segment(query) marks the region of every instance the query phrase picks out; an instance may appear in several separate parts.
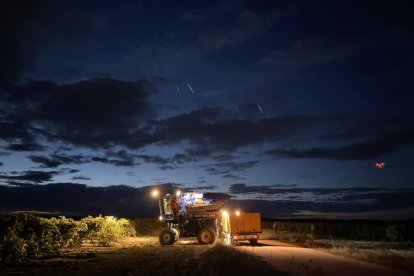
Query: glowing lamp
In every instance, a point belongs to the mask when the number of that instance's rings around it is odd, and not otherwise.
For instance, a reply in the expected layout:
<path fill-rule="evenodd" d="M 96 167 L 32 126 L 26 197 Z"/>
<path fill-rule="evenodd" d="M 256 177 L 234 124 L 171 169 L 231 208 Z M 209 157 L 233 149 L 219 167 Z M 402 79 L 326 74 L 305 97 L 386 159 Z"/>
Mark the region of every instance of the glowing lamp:
<path fill-rule="evenodd" d="M 224 210 L 222 213 L 223 216 L 227 217 L 228 216 L 228 212 Z"/>
<path fill-rule="evenodd" d="M 158 221 L 162 221 L 163 220 L 163 216 L 160 215 L 158 219 L 160 220 Z"/>
<path fill-rule="evenodd" d="M 157 197 L 159 193 L 158 190 L 153 190 L 152 192 L 152 196 L 155 197 Z"/>
<path fill-rule="evenodd" d="M 235 211 L 236 216 L 240 216 L 240 211 L 238 210 Z"/>
<path fill-rule="evenodd" d="M 177 189 L 176 194 L 177 197 L 181 195 L 181 191 L 179 189 L 178 191 Z"/>

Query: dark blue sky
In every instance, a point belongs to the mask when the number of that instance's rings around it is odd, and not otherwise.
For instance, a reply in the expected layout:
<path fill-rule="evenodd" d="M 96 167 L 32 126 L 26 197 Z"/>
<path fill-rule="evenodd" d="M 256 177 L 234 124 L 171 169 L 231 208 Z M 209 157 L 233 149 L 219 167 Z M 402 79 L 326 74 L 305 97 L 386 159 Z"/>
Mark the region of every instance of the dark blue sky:
<path fill-rule="evenodd" d="M 413 218 L 414 172 L 414 115 L 413 76 L 414 68 L 412 3 L 408 1 L 293 1 L 206 1 L 3 1 L 0 11 L 0 190 L 0 209 L 6 211 L 32 209 L 45 211 L 126 213 L 127 206 L 135 206 L 130 192 L 142 194 L 148 186 L 169 183 L 182 188 L 229 193 L 235 197 L 233 203 L 249 210 L 259 210 L 267 216 L 303 216 L 377 218 Z M 98 198 L 93 208 L 76 193 L 94 194 Z M 125 206 L 112 211 L 102 207 L 115 202 Z M 375 169 L 375 162 L 385 162 L 385 169 Z M 43 204 L 51 195 L 55 203 Z M 68 202 L 78 205 L 74 210 Z"/>

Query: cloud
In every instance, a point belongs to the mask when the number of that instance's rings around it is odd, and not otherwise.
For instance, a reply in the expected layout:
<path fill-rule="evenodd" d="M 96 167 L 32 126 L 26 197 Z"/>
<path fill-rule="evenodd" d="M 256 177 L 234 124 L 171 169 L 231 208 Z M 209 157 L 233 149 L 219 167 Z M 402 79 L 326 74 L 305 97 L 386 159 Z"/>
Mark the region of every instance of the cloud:
<path fill-rule="evenodd" d="M 153 76 L 162 76 L 174 74 L 174 77 L 177 73 L 187 70 L 186 66 L 193 66 L 197 63 L 204 53 L 196 43 L 192 39 L 188 33 L 174 32 L 170 32 L 154 38 L 154 39 L 144 41 L 135 51 L 125 57 L 120 67 L 127 72 L 123 75 L 130 75 L 134 79 L 136 75 Z M 176 84 L 176 81 L 164 80 L 164 82 L 168 82 L 171 84 Z"/>
<path fill-rule="evenodd" d="M 317 188 L 281 187 L 278 184 L 274 185 L 249 185 L 242 183 L 231 184 L 228 191 L 232 195 L 237 196 L 238 200 L 242 200 L 250 201 L 255 199 L 264 201 L 275 202 L 274 205 L 283 205 L 289 212 L 293 211 L 289 206 L 302 210 L 322 211 L 331 212 L 359 212 L 391 209 L 406 208 L 413 206 L 412 202 L 410 199 L 414 194 L 414 189 L 408 188 L 398 188 L 390 189 L 377 187 L 373 188 L 365 187 L 337 188 Z"/>
<path fill-rule="evenodd" d="M 344 41 L 338 42 L 329 41 L 318 38 L 310 38 L 312 39 L 296 41 L 289 49 L 279 49 L 272 52 L 258 63 L 265 65 L 282 68 L 303 68 L 308 66 L 334 62 L 344 62 L 357 51 L 351 46 L 343 42 Z"/>
<path fill-rule="evenodd" d="M 75 176 L 70 179 L 74 180 L 90 180 L 93 178 L 82 176 Z"/>
<path fill-rule="evenodd" d="M 159 213 L 158 205 L 157 201 L 150 197 L 150 193 L 154 186 L 147 186 L 138 188 L 122 185 L 116 185 L 105 187 L 91 187 L 78 183 L 56 183 L 43 185 L 7 187 L 0 185 L 0 211 L 14 211 L 31 210 L 53 212 L 58 212 L 63 214 L 76 216 L 97 215 L 114 215 L 120 217 L 156 217 Z M 165 183 L 155 186 L 162 191 L 174 191 L 178 188 L 183 188 L 175 183 Z M 208 198 L 229 198 L 229 196 L 217 193 L 207 193 Z"/>
<path fill-rule="evenodd" d="M 312 174 L 303 174 L 298 176 L 301 178 L 318 178 L 319 176 L 320 175 Z"/>
<path fill-rule="evenodd" d="M 53 212 L 59 212 L 63 214 L 81 216 L 102 214 L 123 217 L 156 217 L 159 211 L 157 202 L 149 197 L 150 191 L 156 186 L 148 186 L 137 188 L 121 185 L 102 187 L 91 187 L 78 183 L 53 183 L 55 184 L 33 185 L 0 186 L 0 211 L 12 211 L 31 210 Z M 291 217 L 306 210 L 313 212 L 329 212 L 329 218 L 335 218 L 334 213 L 339 213 L 337 218 L 341 218 L 341 213 L 346 212 L 356 214 L 361 213 L 360 218 L 368 218 L 361 215 L 365 212 L 375 212 L 381 210 L 397 210 L 407 208 L 413 208 L 412 198 L 414 194 L 414 189 L 381 190 L 385 193 L 383 197 L 377 197 L 381 189 L 371 188 L 355 188 L 354 191 L 362 195 L 372 193 L 378 200 L 367 203 L 356 198 L 351 201 L 287 200 L 230 199 L 227 208 L 240 208 L 246 212 L 261 212 L 263 217 Z M 178 188 L 185 190 L 194 188 L 188 188 L 184 189 L 183 186 L 172 183 L 160 183 L 157 188 L 163 191 L 174 191 Z M 220 193 L 204 193 L 204 197 L 219 200 L 226 200 L 231 196 Z M 324 195 L 332 194 L 335 189 L 320 189 L 317 193 Z M 207 185 L 197 188 L 213 188 L 213 186 Z"/>
<path fill-rule="evenodd" d="M 222 154 L 218 155 L 211 156 L 211 158 L 216 162 L 223 162 L 230 161 L 236 159 L 236 156 L 229 154 Z"/>
<path fill-rule="evenodd" d="M 134 159 L 113 159 L 105 157 L 95 156 L 93 157 L 91 157 L 90 160 L 94 162 L 98 162 L 102 163 L 111 164 L 119 167 L 128 166 L 126 167 L 138 165 L 140 164 L 136 162 L 135 163 Z"/>
<path fill-rule="evenodd" d="M 205 165 L 201 165 L 202 168 L 211 175 L 225 175 L 229 176 L 231 172 L 232 173 L 238 172 L 239 173 L 251 168 L 255 166 L 258 162 L 257 160 L 252 160 L 254 161 L 238 162 L 228 162 L 214 163 Z"/>
<path fill-rule="evenodd" d="M 41 167 L 46 168 L 55 168 L 61 165 L 76 164 L 80 164 L 85 163 L 88 161 L 87 160 L 84 156 L 80 155 L 69 155 L 61 153 L 54 153 L 50 155 L 48 156 L 50 157 L 36 155 L 32 155 L 28 157 L 32 162 L 41 164 Z"/>
<path fill-rule="evenodd" d="M 189 191 L 195 190 L 193 191 L 211 190 L 214 190 L 218 188 L 218 186 L 214 185 L 202 185 L 204 186 L 201 186 L 189 187 L 185 189 Z"/>
<path fill-rule="evenodd" d="M 294 188 L 299 186 L 296 184 L 275 184 L 273 185 L 272 186 L 272 187 L 283 188 Z"/>
<path fill-rule="evenodd" d="M 11 174 L 1 174 L 0 176 L 0 180 L 8 184 L 9 182 L 13 182 L 16 180 L 21 181 L 25 181 L 22 183 L 29 184 L 40 184 L 46 182 L 51 181 L 55 175 L 59 174 L 59 172 L 55 171 L 35 171 L 29 170 L 31 171 L 25 171 L 20 173 L 16 172 L 12 172 Z"/>
<path fill-rule="evenodd" d="M 0 85 L 13 83 L 21 79 L 24 73 L 35 69 L 37 51 L 43 46 L 56 39 L 63 38 L 67 40 L 73 39 L 77 39 L 94 30 L 96 26 L 95 16 L 89 13 L 84 9 L 77 5 L 68 1 L 59 4 L 52 1 L 43 0 L 34 2 L 28 1 L 9 1 L 1 2 L 0 7 L 0 23 L 2 27 L 0 30 L 0 61 Z"/>
<path fill-rule="evenodd" d="M 368 188 L 364 187 L 342 188 L 300 188 L 293 184 L 285 184 L 263 185 L 248 185 L 244 183 L 236 183 L 229 186 L 229 192 L 233 194 L 246 194 L 250 193 L 269 194 L 296 194 L 311 193 L 317 195 L 336 195 L 339 193 L 345 193 L 349 192 L 356 193 L 365 193 L 380 192 L 378 193 L 393 191 L 382 188 Z M 345 198 L 345 194 L 342 194 L 341 197 Z"/>
<path fill-rule="evenodd" d="M 69 165 L 73 164 L 77 165 L 86 163 L 97 162 L 116 165 L 120 167 L 125 166 L 131 166 L 140 165 L 134 160 L 134 156 L 128 154 L 124 151 L 115 152 L 108 151 L 105 156 L 95 156 L 89 155 L 85 156 L 81 155 L 70 155 L 63 153 L 55 153 L 48 155 L 50 157 L 34 155 L 28 157 L 32 162 L 41 164 L 40 168 L 41 167 L 46 168 L 55 168 L 61 165 Z"/>
<path fill-rule="evenodd" d="M 245 178 L 239 175 L 231 174 L 232 173 L 229 173 L 221 175 L 221 178 L 227 178 L 237 180 L 241 180 L 245 179 Z"/>
<path fill-rule="evenodd" d="M 215 150 L 233 151 L 242 146 L 258 144 L 271 140 L 274 141 L 278 139 L 288 139 L 293 137 L 300 132 L 301 134 L 308 128 L 317 124 L 322 124 L 332 119 L 309 116 L 290 116 L 272 117 L 254 121 L 255 120 L 228 118 L 220 110 L 204 108 L 187 113 L 180 114 L 154 123 L 153 131 L 148 140 L 153 139 L 152 143 L 157 142 L 163 145 L 167 145 L 179 142 L 185 140 L 189 141 L 198 149 L 208 149 L 211 147 Z"/>
<path fill-rule="evenodd" d="M 392 153 L 396 147 L 412 144 L 414 141 L 414 132 L 410 131 L 406 131 L 402 132 L 399 132 L 387 135 L 374 140 L 357 143 L 346 146 L 334 148 L 314 148 L 301 150 L 295 149 L 279 149 L 267 151 L 267 154 L 271 155 L 277 158 L 298 159 L 304 159 L 308 158 L 317 159 L 340 160 L 366 160 L 378 158 Z"/>
<path fill-rule="evenodd" d="M 17 144 L 13 143 L 4 148 L 7 150 L 16 151 L 42 151 L 46 148 L 36 143 L 21 143 Z"/>
<path fill-rule="evenodd" d="M 142 154 L 138 156 L 121 157 L 112 156 L 89 156 L 87 160 L 65 160 L 58 156 L 31 155 L 31 160 L 45 167 L 54 167 L 64 164 L 77 164 L 89 161 L 109 163 L 119 166 L 133 166 L 138 164 L 135 159 L 158 165 L 162 169 L 173 169 L 182 164 L 209 157 L 216 161 L 232 160 L 233 156 L 228 152 L 233 152 L 242 147 L 287 141 L 296 141 L 305 139 L 322 140 L 335 140 L 338 128 L 349 127 L 349 123 L 338 117 L 301 115 L 262 117 L 239 117 L 217 108 L 202 108 L 164 118 L 155 119 L 154 112 L 148 101 L 149 90 L 147 82 L 128 82 L 105 78 L 88 80 L 70 84 L 60 85 L 50 82 L 32 82 L 0 92 L 0 100 L 9 106 L 8 112 L 0 116 L 0 138 L 10 143 L 8 149 L 21 150 L 38 150 L 42 146 L 36 141 L 67 142 L 75 146 L 83 146 L 94 149 L 108 149 L 114 146 L 122 148 L 141 149 L 151 145 L 163 147 L 185 143 L 189 146 L 182 152 L 169 157 L 151 154 Z M 265 153 L 276 157 L 287 158 L 320 158 L 341 160 L 368 159 L 391 153 L 395 147 L 409 144 L 413 134 L 402 130 L 391 132 L 392 128 L 387 127 L 381 137 L 372 130 L 364 132 L 354 132 L 354 137 L 367 139 L 367 141 L 336 148 L 313 148 L 309 149 L 285 148 L 270 150 Z M 20 140 L 25 146 L 16 146 L 14 140 Z"/>
<path fill-rule="evenodd" d="M 219 49 L 223 47 L 234 45 L 247 41 L 263 34 L 270 29 L 275 21 L 285 17 L 291 16 L 295 14 L 297 9 L 297 4 L 291 4 L 285 8 L 276 10 L 272 10 L 260 14 L 251 10 L 245 10 L 241 12 L 231 26 L 212 27 L 201 30 L 198 35 L 198 40 L 200 44 L 206 47 L 214 49 Z"/>
<path fill-rule="evenodd" d="M 412 215 L 414 212 L 414 207 L 410 207 L 393 210 L 381 210 L 365 212 L 318 212 L 307 210 L 302 210 L 292 213 L 288 218 L 316 219 L 330 219 L 339 220 L 337 219 L 346 220 L 359 220 L 363 219 L 380 220 L 392 221 L 395 220 L 410 220 L 414 217 Z"/>
<path fill-rule="evenodd" d="M 50 168 L 54 168 L 62 164 L 64 164 L 63 163 L 57 160 L 52 159 L 42 156 L 29 156 L 29 158 L 32 162 L 37 163 L 43 164 L 41 166 L 41 167 Z"/>
<path fill-rule="evenodd" d="M 70 169 L 69 168 L 68 173 L 72 173 L 71 174 L 79 172 L 81 170 L 74 169 Z"/>
<path fill-rule="evenodd" d="M 284 193 L 288 193 L 289 191 L 285 189 L 278 189 L 274 187 L 276 186 L 268 186 L 264 185 L 252 186 L 242 183 L 237 183 L 235 184 L 231 184 L 229 188 L 229 192 L 232 194 L 239 194 L 258 193 L 263 194 Z"/>
<path fill-rule="evenodd" d="M 178 153 L 171 157 L 163 157 L 156 155 L 147 155 L 143 154 L 137 155 L 138 158 L 143 160 L 144 162 L 157 165 L 159 169 L 164 170 L 174 169 L 178 168 L 180 164 L 183 164 L 188 162 L 195 161 L 195 158 L 189 156 L 189 155 L 181 153 Z"/>
<path fill-rule="evenodd" d="M 185 12 L 182 15 L 182 19 L 186 21 L 198 21 L 202 20 L 207 16 L 195 10 L 190 10 Z"/>
<path fill-rule="evenodd" d="M 144 217 L 155 216 L 158 211 L 158 206 L 156 202 L 151 202 L 148 196 L 149 191 L 145 188 L 140 189 L 121 185 L 120 186 L 98 187 L 89 187 L 83 184 L 73 183 L 57 183 L 38 186 L 10 187 L 0 186 L 1 191 L 0 196 L 1 200 L 0 209 L 8 211 L 31 210 L 55 212 L 60 212 L 65 214 L 81 216 L 92 215 L 112 215 L 128 217 Z"/>
<path fill-rule="evenodd" d="M 71 84 L 60 85 L 50 82 L 31 82 L 24 85 L 10 88 L 0 92 L 0 99 L 11 106 L 18 106 L 9 112 L 6 118 L 7 122 L 0 123 L 0 139 L 20 139 L 26 141 L 34 141 L 34 135 L 42 135 L 49 140 L 55 140 L 68 141 L 74 145 L 85 146 L 95 148 L 109 147 L 113 142 L 117 143 L 128 144 L 131 139 L 131 131 L 137 128 L 150 118 L 152 113 L 146 99 L 148 92 L 144 83 L 136 82 L 125 82 L 109 78 L 104 79 L 93 79 Z M 36 122 L 36 129 L 32 127 Z"/>
<path fill-rule="evenodd" d="M 36 149 L 37 145 L 34 144 L 35 138 L 31 132 L 31 128 L 27 126 L 25 122 L 19 120 L 17 121 L 11 120 L 14 118 L 8 118 L 7 114 L 0 117 L 0 139 L 7 141 L 14 141 L 17 139 L 23 142 L 18 144 L 12 143 L 9 145 L 8 149 L 20 151 L 25 148 L 28 149 Z M 0 99 L 1 101 L 2 92 L 0 89 Z M 2 103 L 0 100 L 0 106 Z"/>
<path fill-rule="evenodd" d="M 356 197 L 352 200 L 342 200 L 334 197 L 334 194 L 338 195 L 348 189 L 344 188 L 344 191 L 340 192 L 333 189 L 323 189 L 317 192 L 322 195 L 318 197 L 314 195 L 310 197 L 305 198 L 299 194 L 294 193 L 295 198 L 292 198 L 290 192 L 286 194 L 286 198 L 277 200 L 259 199 L 234 199 L 229 201 L 228 208 L 240 208 L 246 212 L 255 212 L 260 210 L 262 217 L 295 217 L 294 213 L 299 217 L 304 217 L 303 210 L 308 210 L 307 213 L 313 212 L 330 213 L 325 217 L 320 213 L 321 218 L 339 219 L 343 218 L 343 213 L 351 213 L 360 219 L 373 219 L 377 218 L 382 219 L 378 216 L 374 217 L 370 216 L 372 212 L 379 212 L 385 210 L 390 213 L 397 210 L 413 208 L 412 196 L 414 195 L 414 189 L 382 189 L 383 193 L 376 192 L 374 188 L 367 188 L 349 189 L 349 193 L 359 194 L 363 197 L 367 194 L 372 193 L 369 201 Z M 404 219 L 408 218 L 412 219 L 414 215 L 405 213 Z M 323 199 L 330 195 L 332 196 L 330 200 Z M 308 189 L 308 194 L 313 189 Z M 393 219 L 400 219 L 400 217 L 396 217 Z M 382 193 L 384 196 L 377 196 Z"/>

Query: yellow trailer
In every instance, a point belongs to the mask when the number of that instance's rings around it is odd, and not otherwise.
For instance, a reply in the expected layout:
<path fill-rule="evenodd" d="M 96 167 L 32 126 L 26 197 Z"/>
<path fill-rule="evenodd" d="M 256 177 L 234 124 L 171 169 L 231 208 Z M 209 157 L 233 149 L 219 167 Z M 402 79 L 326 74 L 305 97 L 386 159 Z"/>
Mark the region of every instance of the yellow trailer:
<path fill-rule="evenodd" d="M 259 234 L 262 233 L 261 226 L 261 220 L 260 213 L 242 213 L 238 211 L 228 214 L 227 212 L 223 212 L 222 219 L 222 226 L 223 232 L 227 234 L 227 238 L 228 238 L 230 242 L 235 243 L 242 240 L 249 240 L 252 245 L 256 245 L 259 238 Z"/>

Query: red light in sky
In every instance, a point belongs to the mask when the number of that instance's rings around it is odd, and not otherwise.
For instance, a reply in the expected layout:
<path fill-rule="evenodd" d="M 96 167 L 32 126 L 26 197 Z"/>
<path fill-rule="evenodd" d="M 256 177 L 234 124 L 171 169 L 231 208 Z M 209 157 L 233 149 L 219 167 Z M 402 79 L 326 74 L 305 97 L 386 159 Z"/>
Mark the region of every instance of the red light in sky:
<path fill-rule="evenodd" d="M 377 162 L 375 165 L 375 167 L 379 169 L 383 169 L 385 165 L 385 163 L 381 162 Z"/>

